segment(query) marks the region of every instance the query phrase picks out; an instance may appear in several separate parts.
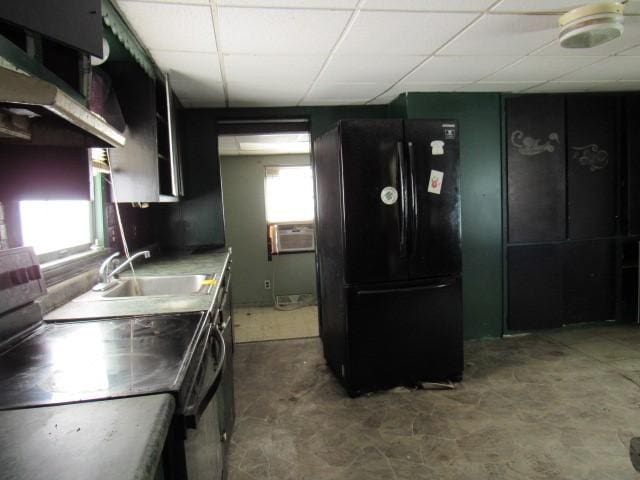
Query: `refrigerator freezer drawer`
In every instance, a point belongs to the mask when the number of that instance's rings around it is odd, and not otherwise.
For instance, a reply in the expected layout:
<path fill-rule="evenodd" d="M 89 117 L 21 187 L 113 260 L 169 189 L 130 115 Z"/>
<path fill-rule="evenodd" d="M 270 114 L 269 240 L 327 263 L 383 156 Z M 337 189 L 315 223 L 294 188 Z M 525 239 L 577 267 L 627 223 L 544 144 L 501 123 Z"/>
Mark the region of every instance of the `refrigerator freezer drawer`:
<path fill-rule="evenodd" d="M 403 385 L 414 385 L 421 381 L 435 381 L 458 380 L 462 377 L 463 363 L 461 281 L 460 277 L 445 277 L 421 282 L 401 283 L 394 287 L 389 285 L 374 289 L 369 288 L 349 287 L 347 292 L 348 304 L 347 319 L 348 353 L 344 382 L 350 395 Z"/>

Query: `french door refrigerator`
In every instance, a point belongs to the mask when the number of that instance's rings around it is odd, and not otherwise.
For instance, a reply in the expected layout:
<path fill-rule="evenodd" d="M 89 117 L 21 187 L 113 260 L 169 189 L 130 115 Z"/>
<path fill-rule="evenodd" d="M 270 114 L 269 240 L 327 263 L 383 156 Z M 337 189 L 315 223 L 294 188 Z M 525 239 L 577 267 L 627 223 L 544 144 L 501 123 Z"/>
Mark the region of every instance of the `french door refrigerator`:
<path fill-rule="evenodd" d="M 432 120 L 341 120 L 334 128 L 315 140 L 313 154 L 317 241 L 317 271 L 321 336 L 326 361 L 351 396 L 396 386 L 461 379 L 463 368 L 459 171 L 458 125 L 454 120 Z"/>

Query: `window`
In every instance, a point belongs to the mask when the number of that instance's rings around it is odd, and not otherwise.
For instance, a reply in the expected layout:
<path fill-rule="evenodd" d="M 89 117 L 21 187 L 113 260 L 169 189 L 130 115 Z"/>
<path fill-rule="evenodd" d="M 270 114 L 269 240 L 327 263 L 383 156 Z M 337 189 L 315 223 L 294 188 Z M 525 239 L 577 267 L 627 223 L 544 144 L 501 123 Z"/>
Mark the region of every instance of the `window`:
<path fill-rule="evenodd" d="M 291 222 L 312 222 L 314 218 L 312 170 L 310 166 L 266 166 L 265 171 L 265 199 L 267 223 L 272 224 Z"/>
<path fill-rule="evenodd" d="M 22 235 L 23 245 L 33 247 L 36 253 L 41 257 L 41 262 L 49 259 L 43 259 L 43 254 L 49 254 L 57 252 L 65 252 L 76 247 L 85 247 L 92 243 L 92 206 L 90 201 L 80 200 L 49 200 L 45 201 L 20 201 L 20 221 L 22 229 Z"/>

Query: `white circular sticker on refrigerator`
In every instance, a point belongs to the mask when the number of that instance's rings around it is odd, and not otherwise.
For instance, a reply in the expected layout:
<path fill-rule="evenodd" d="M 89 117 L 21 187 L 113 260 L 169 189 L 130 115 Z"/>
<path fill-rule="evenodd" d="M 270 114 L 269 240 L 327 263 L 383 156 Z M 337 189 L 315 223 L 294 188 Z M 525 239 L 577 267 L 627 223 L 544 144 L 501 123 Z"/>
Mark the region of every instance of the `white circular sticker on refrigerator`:
<path fill-rule="evenodd" d="M 383 203 L 387 205 L 392 205 L 396 203 L 398 199 L 398 194 L 397 189 L 391 186 L 387 186 L 382 189 L 380 196 Z"/>

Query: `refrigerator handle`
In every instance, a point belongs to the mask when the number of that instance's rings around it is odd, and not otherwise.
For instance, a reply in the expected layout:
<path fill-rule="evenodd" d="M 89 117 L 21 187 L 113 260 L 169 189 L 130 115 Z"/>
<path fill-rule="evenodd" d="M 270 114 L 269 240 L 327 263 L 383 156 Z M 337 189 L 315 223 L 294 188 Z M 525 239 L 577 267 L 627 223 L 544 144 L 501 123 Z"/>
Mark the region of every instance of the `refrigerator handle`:
<path fill-rule="evenodd" d="M 417 187 L 415 181 L 415 160 L 413 144 L 410 140 L 408 143 L 410 187 L 411 195 L 411 205 L 413 214 L 412 237 L 411 248 L 414 249 L 416 248 L 418 232 L 418 224 L 419 220 L 418 209 Z"/>
<path fill-rule="evenodd" d="M 404 151 L 403 142 L 397 141 L 398 163 L 400 178 L 400 189 L 401 211 L 401 221 L 400 244 L 400 248 L 403 255 L 406 255 L 407 233 L 408 214 L 407 203 L 407 182 L 405 168 Z"/>

